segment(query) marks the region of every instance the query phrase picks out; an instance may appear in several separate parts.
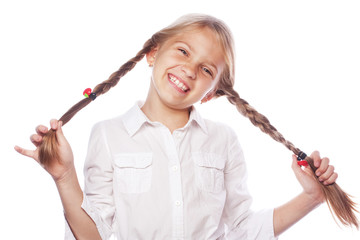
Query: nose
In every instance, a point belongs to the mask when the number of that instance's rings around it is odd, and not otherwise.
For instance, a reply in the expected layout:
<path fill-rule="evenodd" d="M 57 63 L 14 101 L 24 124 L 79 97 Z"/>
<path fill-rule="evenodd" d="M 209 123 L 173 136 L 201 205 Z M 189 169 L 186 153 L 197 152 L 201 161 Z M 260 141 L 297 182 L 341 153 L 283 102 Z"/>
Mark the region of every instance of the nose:
<path fill-rule="evenodd" d="M 187 62 L 185 63 L 181 66 L 181 70 L 185 73 L 186 76 L 192 79 L 195 79 L 197 74 L 197 72 L 195 64 L 189 63 L 191 62 Z"/>

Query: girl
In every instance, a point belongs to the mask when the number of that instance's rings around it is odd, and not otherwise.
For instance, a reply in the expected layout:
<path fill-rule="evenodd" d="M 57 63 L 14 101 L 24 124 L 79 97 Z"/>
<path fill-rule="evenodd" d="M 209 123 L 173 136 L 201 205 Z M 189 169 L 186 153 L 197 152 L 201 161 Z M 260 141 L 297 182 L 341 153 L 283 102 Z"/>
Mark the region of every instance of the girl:
<path fill-rule="evenodd" d="M 113 234 L 120 239 L 274 239 L 328 198 L 326 185 L 335 186 L 337 176 L 327 157 L 322 159 L 317 151 L 313 152 L 310 159 L 282 137 L 264 116 L 260 114 L 238 95 L 234 88 L 234 55 L 233 40 L 227 26 L 218 19 L 204 15 L 186 15 L 168 27 L 154 34 L 135 57 L 125 64 L 107 80 L 96 86 L 90 96 L 79 102 L 61 118 L 50 122 L 51 130 L 41 125 L 36 128 L 36 133 L 30 137 L 36 147 L 33 151 L 15 147 L 18 152 L 39 162 L 54 179 L 60 195 L 68 225 L 67 239 L 107 239 Z M 301 159 L 305 159 L 316 172 L 317 180 L 308 166 L 301 170 L 293 154 L 293 169 L 304 191 L 291 201 L 275 209 L 254 212 L 250 211 L 251 199 L 246 187 L 246 168 L 241 148 L 235 133 L 225 125 L 203 119 L 192 105 L 199 101 L 203 103 L 224 95 L 256 126 L 290 149 Z M 78 182 L 71 149 L 62 132 L 62 126 L 68 122 L 75 113 L 117 84 L 120 78 L 135 66 L 144 56 L 152 70 L 151 83 L 145 102 L 139 102 L 122 116 L 95 124 L 92 131 L 85 166 L 85 188 L 83 193 Z M 357 219 L 350 213 L 350 218 L 343 221 L 357 225 Z M 341 195 L 352 209 L 354 204 L 345 195 Z"/>

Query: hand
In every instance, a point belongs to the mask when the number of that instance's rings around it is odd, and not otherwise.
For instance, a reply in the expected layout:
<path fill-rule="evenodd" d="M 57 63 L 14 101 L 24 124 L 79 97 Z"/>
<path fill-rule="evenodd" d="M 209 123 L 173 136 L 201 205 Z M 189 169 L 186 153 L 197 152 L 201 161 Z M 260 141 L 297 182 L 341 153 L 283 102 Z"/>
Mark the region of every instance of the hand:
<path fill-rule="evenodd" d="M 310 156 L 314 161 L 314 164 L 317 169 L 315 175 L 309 166 L 301 168 L 297 163 L 296 155 L 293 155 L 293 159 L 292 168 L 298 180 L 302 186 L 305 194 L 306 194 L 312 199 L 317 202 L 321 203 L 325 201 L 325 197 L 321 188 L 320 184 L 327 185 L 334 184 L 338 176 L 338 175 L 334 170 L 334 166 L 329 165 L 329 159 L 325 157 L 321 158 L 318 151 L 314 151 Z M 318 179 L 315 178 L 318 177 Z"/>
<path fill-rule="evenodd" d="M 68 173 L 74 170 L 74 165 L 73 154 L 70 146 L 68 142 L 64 136 L 62 130 L 62 122 L 53 119 L 50 122 L 51 128 L 56 132 L 56 136 L 58 141 L 59 155 L 60 159 L 52 159 L 45 164 L 41 164 L 39 158 L 39 147 L 42 143 L 43 137 L 48 131 L 48 129 L 46 126 L 40 125 L 36 128 L 36 134 L 31 135 L 30 139 L 37 149 L 31 150 L 24 149 L 18 146 L 15 146 L 15 150 L 21 154 L 28 157 L 32 158 L 40 164 L 53 178 L 55 182 L 60 181 L 66 177 Z"/>

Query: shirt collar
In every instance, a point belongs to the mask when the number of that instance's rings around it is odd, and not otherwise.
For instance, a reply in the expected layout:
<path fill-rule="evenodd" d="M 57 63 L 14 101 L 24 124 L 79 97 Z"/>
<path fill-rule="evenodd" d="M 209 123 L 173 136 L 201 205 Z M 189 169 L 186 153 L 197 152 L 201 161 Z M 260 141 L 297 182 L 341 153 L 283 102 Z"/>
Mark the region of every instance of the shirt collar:
<path fill-rule="evenodd" d="M 133 107 L 126 112 L 123 116 L 123 123 L 129 135 L 132 136 L 140 129 L 143 124 L 147 122 L 148 123 L 152 125 L 157 124 L 159 124 L 158 123 L 150 121 L 141 109 L 144 103 L 143 101 L 137 101 Z M 204 120 L 194 106 L 192 106 L 188 123 L 182 128 L 187 128 L 193 122 L 197 123 L 198 126 L 203 130 L 206 135 L 208 133 L 207 128 Z"/>
<path fill-rule="evenodd" d="M 202 129 L 205 134 L 208 134 L 207 128 L 204 120 L 194 106 L 192 106 L 191 109 L 189 120 L 186 126 L 191 123 L 193 122 L 197 123 L 200 128 Z"/>

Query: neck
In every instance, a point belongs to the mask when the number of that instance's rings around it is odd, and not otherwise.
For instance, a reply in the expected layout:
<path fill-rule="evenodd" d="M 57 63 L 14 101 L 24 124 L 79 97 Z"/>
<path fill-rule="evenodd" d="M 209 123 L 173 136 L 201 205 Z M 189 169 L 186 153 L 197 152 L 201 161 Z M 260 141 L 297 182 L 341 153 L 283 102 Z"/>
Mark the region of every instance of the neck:
<path fill-rule="evenodd" d="M 172 134 L 175 129 L 181 128 L 185 126 L 189 119 L 190 110 L 189 108 L 181 109 L 175 109 L 165 105 L 160 99 L 151 99 L 148 97 L 145 102 L 141 109 L 144 113 L 150 120 L 155 122 L 159 122 L 166 126 Z"/>

